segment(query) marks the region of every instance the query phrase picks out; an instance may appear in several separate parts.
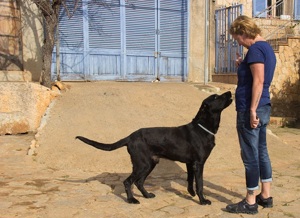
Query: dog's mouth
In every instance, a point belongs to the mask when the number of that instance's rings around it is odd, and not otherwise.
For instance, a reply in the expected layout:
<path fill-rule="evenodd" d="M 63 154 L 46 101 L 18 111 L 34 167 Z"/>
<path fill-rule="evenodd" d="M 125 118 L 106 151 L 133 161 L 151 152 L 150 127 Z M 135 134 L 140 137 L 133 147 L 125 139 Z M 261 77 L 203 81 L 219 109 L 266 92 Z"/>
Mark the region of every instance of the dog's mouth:
<path fill-rule="evenodd" d="M 226 92 L 221 96 L 225 96 L 227 100 L 225 107 L 225 108 L 229 106 L 232 102 L 233 101 L 232 97 L 232 93 L 229 91 L 227 92 Z"/>

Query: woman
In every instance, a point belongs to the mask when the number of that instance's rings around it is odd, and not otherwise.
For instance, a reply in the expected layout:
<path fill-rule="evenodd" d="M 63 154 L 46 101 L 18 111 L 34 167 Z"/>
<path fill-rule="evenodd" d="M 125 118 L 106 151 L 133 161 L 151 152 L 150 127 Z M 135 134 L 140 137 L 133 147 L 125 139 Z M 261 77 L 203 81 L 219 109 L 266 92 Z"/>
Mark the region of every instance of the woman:
<path fill-rule="evenodd" d="M 270 193 L 272 178 L 272 170 L 267 148 L 266 137 L 266 128 L 270 118 L 271 105 L 270 98 L 269 89 L 274 73 L 276 62 L 276 58 L 272 47 L 265 41 L 261 35 L 261 30 L 252 19 L 246 16 L 239 16 L 232 24 L 230 28 L 230 33 L 235 40 L 241 45 L 248 49 L 246 57 L 242 60 L 238 53 L 237 65 L 238 63 L 238 83 L 235 96 L 236 100 L 237 122 L 237 129 L 241 152 L 241 156 L 245 167 L 246 183 L 247 190 L 245 199 L 238 203 L 227 205 L 226 210 L 233 213 L 245 213 L 254 214 L 258 212 L 258 205 L 265 207 L 273 207 L 273 200 Z M 256 195 L 256 192 L 259 188 L 259 178 L 261 182 L 261 191 L 259 195 Z"/>

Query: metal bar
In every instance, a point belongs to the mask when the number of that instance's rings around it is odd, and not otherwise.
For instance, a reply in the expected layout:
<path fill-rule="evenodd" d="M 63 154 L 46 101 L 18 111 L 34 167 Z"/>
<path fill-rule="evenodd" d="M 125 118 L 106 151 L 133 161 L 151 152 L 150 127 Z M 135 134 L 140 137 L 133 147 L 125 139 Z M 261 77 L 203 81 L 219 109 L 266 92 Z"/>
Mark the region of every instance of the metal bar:
<path fill-rule="evenodd" d="M 219 9 L 215 11 L 216 34 L 215 39 L 216 37 L 216 45 L 215 54 L 216 56 L 215 61 L 216 59 L 215 65 L 216 65 L 215 69 L 215 73 L 231 73 L 236 72 L 236 67 L 234 61 L 236 57 L 235 55 L 238 51 L 242 55 L 242 46 L 238 46 L 236 42 L 235 43 L 233 39 L 229 32 L 230 26 L 234 19 L 242 13 L 242 4 L 235 4 L 231 6 Z"/>
<path fill-rule="evenodd" d="M 83 54 L 83 59 L 84 57 L 83 63 L 84 67 L 83 68 L 84 79 L 85 79 L 89 76 L 88 75 L 92 74 L 92 72 L 90 72 L 89 61 L 89 24 L 88 6 L 88 2 L 87 1 L 83 1 L 82 3 L 83 17 L 83 41 L 84 45 Z"/>
<path fill-rule="evenodd" d="M 60 72 L 60 41 L 59 36 L 60 38 L 59 33 L 59 22 L 57 23 L 56 32 L 56 66 L 57 80 L 60 81 L 61 81 Z"/>
<path fill-rule="evenodd" d="M 209 48 L 209 0 L 206 0 L 205 5 L 205 47 L 204 64 L 204 84 L 207 84 L 208 82 L 208 66 Z"/>
<path fill-rule="evenodd" d="M 126 4 L 125 0 L 120 0 L 120 27 L 121 49 L 120 56 L 121 62 L 120 66 L 121 66 L 120 72 L 122 80 L 123 79 L 126 77 L 127 71 L 127 60 L 126 41 L 126 19 L 125 21 L 126 15 L 126 9 L 125 4 Z"/>

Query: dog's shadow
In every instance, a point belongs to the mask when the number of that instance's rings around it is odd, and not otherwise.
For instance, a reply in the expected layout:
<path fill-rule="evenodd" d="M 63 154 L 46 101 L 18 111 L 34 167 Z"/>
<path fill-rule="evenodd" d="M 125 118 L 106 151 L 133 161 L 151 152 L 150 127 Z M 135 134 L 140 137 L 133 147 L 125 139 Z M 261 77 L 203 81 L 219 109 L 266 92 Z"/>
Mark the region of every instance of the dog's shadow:
<path fill-rule="evenodd" d="M 160 162 L 147 178 L 144 185 L 146 190 L 155 194 L 157 190 L 168 192 L 171 192 L 183 198 L 191 200 L 199 204 L 199 200 L 197 196 L 193 197 L 188 193 L 187 188 L 187 174 L 185 170 L 181 167 L 176 162 L 163 159 L 161 159 Z M 65 180 L 63 181 L 72 182 L 85 183 L 95 181 L 97 181 L 110 187 L 113 194 L 114 194 L 125 201 L 127 200 L 124 187 L 123 182 L 131 173 L 110 173 L 106 172 L 86 179 L 80 180 Z M 230 204 L 233 202 L 223 195 L 226 195 L 241 198 L 245 197 L 235 192 L 229 190 L 221 186 L 208 181 L 204 179 L 204 193 L 209 200 L 213 198 L 218 201 Z M 134 195 L 139 198 L 142 197 L 141 193 L 136 189 L 134 191 Z"/>

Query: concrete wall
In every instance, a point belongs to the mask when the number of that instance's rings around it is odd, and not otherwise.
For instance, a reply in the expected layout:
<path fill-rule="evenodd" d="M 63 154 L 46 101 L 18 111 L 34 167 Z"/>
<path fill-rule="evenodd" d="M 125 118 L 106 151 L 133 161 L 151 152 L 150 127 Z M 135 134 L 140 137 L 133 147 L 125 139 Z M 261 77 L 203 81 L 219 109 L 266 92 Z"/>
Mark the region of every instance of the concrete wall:
<path fill-rule="evenodd" d="M 42 67 L 42 52 L 43 32 L 42 23 L 41 19 L 38 14 L 38 9 L 32 1 L 26 0 L 24 1 L 19 1 L 20 5 L 21 17 L 21 36 L 22 44 L 23 66 L 23 70 L 21 71 L 13 70 L 15 71 L 0 71 L 0 81 L 39 81 L 41 71 Z"/>
<path fill-rule="evenodd" d="M 43 31 L 41 18 L 38 15 L 38 10 L 36 6 L 29 0 L 24 1 L 17 1 L 20 3 L 21 19 L 21 27 L 22 35 L 21 33 L 22 44 L 23 66 L 23 71 L 8 71 L 4 70 L 0 71 L 0 81 L 39 81 L 40 76 L 42 67 L 42 53 Z"/>
<path fill-rule="evenodd" d="M 42 54 L 43 32 L 43 26 L 41 17 L 39 17 L 38 12 L 36 5 L 31 2 L 33 1 L 21 1 L 20 9 L 21 7 L 22 26 L 22 30 L 23 38 L 22 36 L 23 46 L 23 55 L 24 71 L 31 72 L 32 81 L 39 81 L 41 71 L 42 67 Z"/>
<path fill-rule="evenodd" d="M 208 9 L 209 17 L 209 21 L 208 25 L 209 29 L 208 38 L 209 42 L 208 53 L 205 52 L 205 15 L 206 11 L 205 8 L 206 0 L 202 1 L 196 0 L 191 0 L 190 3 L 189 26 L 189 42 L 188 65 L 189 68 L 188 73 L 188 82 L 204 82 L 205 78 L 205 56 L 208 56 L 207 60 L 208 68 L 207 77 L 208 75 L 208 81 L 211 81 L 211 76 L 214 71 L 214 63 L 215 57 L 214 53 L 215 49 L 215 39 L 214 35 L 215 29 L 214 14 L 215 4 L 211 1 L 207 1 L 209 5 Z"/>

